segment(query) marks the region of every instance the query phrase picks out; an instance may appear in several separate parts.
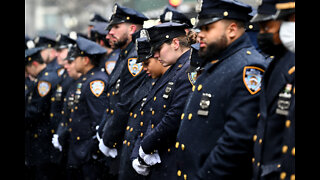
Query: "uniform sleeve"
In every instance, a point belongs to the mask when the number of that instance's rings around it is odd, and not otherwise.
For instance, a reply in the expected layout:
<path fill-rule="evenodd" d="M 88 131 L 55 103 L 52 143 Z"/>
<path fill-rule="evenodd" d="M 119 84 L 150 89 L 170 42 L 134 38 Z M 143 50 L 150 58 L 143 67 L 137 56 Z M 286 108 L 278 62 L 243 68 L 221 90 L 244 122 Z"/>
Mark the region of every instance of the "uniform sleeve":
<path fill-rule="evenodd" d="M 253 142 L 252 137 L 255 132 L 257 123 L 257 114 L 259 110 L 259 92 L 252 94 L 245 85 L 244 80 L 243 72 L 239 72 L 230 83 L 230 89 L 233 89 L 227 95 L 228 98 L 226 102 L 227 103 L 225 112 L 220 112 L 226 114 L 224 129 L 223 133 L 218 140 L 216 145 L 212 150 L 197 174 L 202 180 L 209 177 L 213 179 L 228 179 L 228 175 L 237 174 L 242 174 L 250 179 L 251 173 L 245 174 L 243 173 L 251 171 L 253 152 Z"/>
<path fill-rule="evenodd" d="M 87 87 L 85 96 L 86 94 L 87 98 L 86 97 L 87 104 L 87 108 L 88 106 L 87 113 L 89 114 L 91 121 L 91 126 L 95 132 L 95 129 L 96 125 L 99 125 L 102 118 L 103 113 L 107 104 L 107 97 L 106 88 L 106 84 L 104 81 L 100 80 L 93 80 L 95 81 L 91 81 Z"/>
<path fill-rule="evenodd" d="M 26 123 L 32 123 L 33 121 L 42 120 L 44 116 L 48 114 L 49 112 L 51 102 L 50 99 L 52 92 L 52 85 L 50 82 L 46 81 L 39 81 L 37 85 L 34 88 L 32 99 L 30 103 L 25 107 L 25 117 Z"/>
<path fill-rule="evenodd" d="M 127 124 L 128 120 L 128 116 L 129 108 L 131 104 L 131 99 L 127 99 L 129 100 L 123 104 L 118 103 L 117 106 L 117 108 L 115 108 L 115 115 L 110 117 L 112 118 L 106 122 L 103 128 L 103 132 L 104 132 L 102 136 L 103 141 L 106 146 L 111 147 L 116 143 L 119 144 L 122 139 L 124 135 L 125 128 Z"/>
<path fill-rule="evenodd" d="M 192 86 L 187 77 L 187 74 L 183 74 L 176 82 L 174 93 L 171 102 L 169 109 L 154 130 L 144 137 L 141 142 L 141 145 L 145 153 L 149 154 L 155 150 L 160 148 L 160 146 L 168 146 L 168 142 L 174 141 L 179 127 L 183 110 L 187 97 L 191 90 Z"/>

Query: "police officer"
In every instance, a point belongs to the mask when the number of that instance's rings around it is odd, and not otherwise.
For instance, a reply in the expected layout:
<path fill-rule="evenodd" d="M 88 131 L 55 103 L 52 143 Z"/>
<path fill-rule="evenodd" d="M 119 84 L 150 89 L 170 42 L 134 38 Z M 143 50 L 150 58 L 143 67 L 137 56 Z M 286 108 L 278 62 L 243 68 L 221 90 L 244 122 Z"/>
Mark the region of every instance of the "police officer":
<path fill-rule="evenodd" d="M 159 79 L 166 71 L 170 67 L 163 67 L 160 62 L 156 59 L 152 57 L 153 55 L 150 51 L 151 47 L 146 37 L 136 39 L 136 45 L 138 56 L 138 62 L 143 62 L 143 67 L 147 74 L 144 80 L 139 87 L 135 90 L 134 94 L 134 98 L 130 99 L 132 100 L 118 109 L 116 114 L 111 118 L 119 120 L 117 121 L 107 121 L 112 123 L 107 123 L 107 125 L 112 127 L 117 127 L 117 131 L 113 131 L 112 134 L 110 133 L 105 137 L 107 141 L 114 141 L 116 136 L 123 136 L 122 134 L 124 133 L 124 139 L 122 143 L 124 144 L 120 153 L 119 179 L 125 180 L 128 179 L 144 179 L 144 177 L 136 173 L 132 167 L 132 162 L 130 158 L 135 143 L 138 138 L 143 136 L 147 128 L 148 123 L 148 119 L 144 118 L 144 112 L 142 108 L 146 101 L 148 93 L 155 87 Z M 119 123 L 123 123 L 120 129 L 119 127 Z M 145 29 L 140 32 L 146 31 Z"/>
<path fill-rule="evenodd" d="M 40 47 L 44 48 L 42 49 L 40 54 L 46 64 L 48 64 L 48 68 L 51 69 L 55 70 L 58 75 L 61 76 L 62 74 L 60 70 L 64 68 L 62 66 L 58 64 L 57 59 L 57 55 L 55 47 L 56 43 L 55 39 L 45 36 L 38 36 L 34 39 L 35 47 Z"/>
<path fill-rule="evenodd" d="M 97 22 L 91 30 L 92 37 L 90 38 L 94 39 L 95 42 L 106 48 L 107 52 L 103 57 L 102 55 L 102 61 L 101 59 L 100 65 L 101 71 L 102 71 L 106 72 L 108 77 L 109 77 L 115 66 L 115 65 L 120 53 L 120 49 L 119 48 L 115 49 L 113 49 L 106 38 L 106 37 L 108 34 L 109 30 L 106 30 L 105 27 L 106 27 L 110 24 L 109 23 L 103 22 Z"/>
<path fill-rule="evenodd" d="M 121 50 L 118 60 L 110 76 L 110 81 L 107 89 L 107 93 L 109 104 L 105 108 L 107 113 L 102 117 L 102 122 L 99 126 L 99 134 L 103 141 L 104 142 L 99 144 L 100 149 L 105 155 L 110 156 L 104 149 L 108 148 L 109 149 L 113 148 L 113 153 L 121 148 L 123 136 L 112 142 L 116 142 L 116 144 L 105 141 L 104 137 L 116 129 L 103 128 L 108 120 L 112 120 L 112 117 L 118 109 L 117 104 L 123 104 L 131 99 L 135 89 L 139 86 L 146 75 L 142 68 L 142 63 L 136 63 L 137 57 L 137 53 L 135 49 L 134 42 L 132 39 L 132 34 L 141 29 L 144 21 L 149 19 L 141 13 L 129 8 L 120 6 L 116 3 L 113 9 L 113 13 L 111 17 L 109 26 L 106 28 L 110 30 L 107 37 L 111 46 L 115 48 L 120 48 Z M 107 164 L 110 168 L 110 174 L 115 176 L 118 174 L 119 158 L 117 157 L 114 159 L 109 159 L 111 162 Z M 117 118 L 116 121 L 120 121 Z M 105 147 L 107 148 L 100 148 Z"/>
<path fill-rule="evenodd" d="M 61 80 L 53 90 L 53 93 L 51 98 L 50 119 L 50 125 L 52 137 L 57 137 L 56 131 L 59 125 L 62 120 L 63 114 L 63 107 L 64 99 L 69 88 L 72 83 L 73 78 L 69 77 L 67 72 L 65 68 L 60 68 L 58 71 L 58 76 L 60 76 Z M 55 47 L 57 51 L 57 61 L 60 66 L 64 66 L 64 60 L 67 56 L 68 50 L 75 42 L 75 41 L 67 36 L 62 34 L 58 34 L 56 40 L 56 45 Z M 63 158 L 63 152 L 57 149 L 53 149 L 50 153 L 49 151 L 51 160 L 56 166 L 57 171 L 56 175 L 60 174 L 62 179 L 66 175 L 65 168 L 65 162 Z"/>
<path fill-rule="evenodd" d="M 145 176 L 148 175 L 148 171 L 150 170 L 149 175 L 146 179 L 168 179 L 170 174 L 174 174 L 175 172 L 174 157 L 171 151 L 175 141 L 176 136 L 180 123 L 180 118 L 188 95 L 191 91 L 192 85 L 188 78 L 186 71 L 189 67 L 190 48 L 188 44 L 187 37 L 184 30 L 187 27 L 183 24 L 168 22 L 147 29 L 150 36 L 150 42 L 154 53 L 154 57 L 157 58 L 164 67 L 171 66 L 159 80 L 159 81 L 149 94 L 145 103 L 142 109 L 145 112 L 143 118 L 148 119 L 148 127 L 143 137 L 140 137 L 141 141 L 137 141 L 133 154 L 134 159 L 132 165 L 136 172 Z M 152 167 L 141 169 L 143 164 Z"/>
<path fill-rule="evenodd" d="M 265 61 L 262 55 L 258 53 L 245 32 L 244 25 L 250 18 L 251 7 L 238 1 L 220 0 L 215 1 L 205 0 L 200 5 L 201 9 L 198 15 L 198 21 L 197 26 L 202 31 L 197 35 L 200 39 L 200 46 L 199 55 L 205 62 L 204 70 L 197 79 L 188 98 L 187 102 L 181 117 L 181 124 L 177 135 L 177 139 L 175 144 L 176 156 L 177 170 L 174 176 L 181 179 L 251 179 L 252 171 L 252 150 L 253 146 L 252 137 L 255 132 L 256 128 L 261 78 L 266 67 Z"/>
<path fill-rule="evenodd" d="M 25 109 L 25 125 L 26 131 L 25 140 L 25 160 L 26 164 L 34 173 L 34 179 L 55 179 L 55 171 L 50 160 L 50 153 L 53 149 L 51 142 L 50 113 L 51 101 L 50 99 L 54 89 L 60 80 L 60 79 L 54 70 L 48 68 L 47 64 L 45 64 L 40 54 L 43 47 L 39 47 L 37 48 L 32 48 L 25 51 L 25 66 L 27 73 L 35 78 L 34 82 L 35 82 L 34 86 L 28 95 L 27 102 Z"/>
<path fill-rule="evenodd" d="M 254 144 L 254 157 L 252 158 L 253 166 L 253 179 L 295 179 L 295 65 L 294 42 L 294 33 L 295 9 L 295 1 L 276 1 L 266 0 L 259 6 L 257 16 L 251 20 L 260 24 L 260 29 L 258 41 L 261 49 L 267 53 L 274 53 L 275 58 L 271 62 L 263 78 L 260 99 L 260 111 L 257 117 L 259 118 L 258 122 L 257 131 L 252 137 Z M 271 11 L 275 12 L 270 14 L 262 13 Z"/>
<path fill-rule="evenodd" d="M 68 175 L 70 179 L 98 179 L 101 175 L 100 168 L 98 164 L 94 161 L 93 157 L 97 152 L 98 144 L 94 137 L 96 133 L 96 126 L 100 123 L 103 112 L 107 102 L 107 98 L 106 88 L 108 81 L 107 75 L 98 68 L 100 56 L 107 52 L 104 48 L 94 42 L 78 36 L 72 54 L 76 71 L 82 74 L 77 84 L 77 88 L 75 93 L 72 107 L 70 111 L 68 122 L 69 139 L 67 160 L 68 170 Z"/>

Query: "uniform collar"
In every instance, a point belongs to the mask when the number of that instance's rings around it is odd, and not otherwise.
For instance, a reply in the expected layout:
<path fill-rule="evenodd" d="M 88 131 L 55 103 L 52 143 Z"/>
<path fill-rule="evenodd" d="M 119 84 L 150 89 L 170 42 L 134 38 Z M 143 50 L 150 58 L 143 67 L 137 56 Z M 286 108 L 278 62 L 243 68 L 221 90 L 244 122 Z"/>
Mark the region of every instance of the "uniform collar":
<path fill-rule="evenodd" d="M 247 34 L 245 33 L 242 35 L 227 47 L 221 54 L 217 59 L 222 60 L 227 58 L 235 53 L 241 49 L 250 47 L 251 46 L 252 46 L 251 42 Z"/>
<path fill-rule="evenodd" d="M 126 57 L 129 53 L 131 50 L 132 49 L 134 48 L 134 43 L 131 41 L 126 48 L 120 51 L 120 55 L 118 56 L 122 57 Z"/>

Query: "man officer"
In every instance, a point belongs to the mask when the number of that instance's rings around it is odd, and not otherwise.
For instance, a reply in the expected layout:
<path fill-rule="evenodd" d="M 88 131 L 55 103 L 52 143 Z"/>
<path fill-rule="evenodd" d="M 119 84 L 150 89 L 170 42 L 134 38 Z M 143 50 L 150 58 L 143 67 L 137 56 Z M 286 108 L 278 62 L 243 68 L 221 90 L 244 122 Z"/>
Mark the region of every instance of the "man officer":
<path fill-rule="evenodd" d="M 100 150 L 108 157 L 115 157 L 117 154 L 117 149 L 121 148 L 122 143 L 121 142 L 122 137 L 111 142 L 106 142 L 104 137 L 110 133 L 112 133 L 114 129 L 104 128 L 108 120 L 114 120 L 111 118 L 116 112 L 118 108 L 118 105 L 124 104 L 131 99 L 135 89 L 140 85 L 146 75 L 142 68 L 142 63 L 136 63 L 137 57 L 132 34 L 141 29 L 144 21 L 149 19 L 141 13 L 129 8 L 120 6 L 116 3 L 113 9 L 113 15 L 111 16 L 110 23 L 108 27 L 109 31 L 107 38 L 112 48 L 120 48 L 121 50 L 118 60 L 110 76 L 110 80 L 107 89 L 107 93 L 109 104 L 105 107 L 106 111 L 99 126 L 99 135 L 102 139 L 99 145 Z M 116 176 L 118 173 L 118 165 L 119 159 L 118 157 L 114 159 L 108 159 L 111 161 L 108 166 L 110 167 L 110 174 Z M 121 121 L 118 119 L 114 119 L 115 121 Z M 110 151 L 111 147 L 113 151 Z M 108 152 L 114 152 L 111 154 Z"/>
<path fill-rule="evenodd" d="M 54 89 L 57 85 L 60 79 L 53 69 L 49 69 L 47 64 L 43 60 L 40 54 L 43 47 L 38 47 L 36 48 L 32 48 L 25 51 L 25 66 L 26 72 L 35 78 L 34 82 L 34 86 L 28 95 L 27 102 L 25 108 L 25 129 L 26 127 L 25 136 L 25 156 L 26 166 L 30 168 L 34 177 L 31 179 L 55 179 L 55 169 L 50 160 L 50 154 L 47 152 L 51 152 L 54 150 L 50 140 L 52 135 L 50 124 L 50 111 L 51 103 L 50 99 Z"/>
<path fill-rule="evenodd" d="M 69 139 L 67 160 L 68 170 L 68 175 L 70 179 L 86 179 L 95 180 L 100 178 L 101 174 L 99 166 L 92 157 L 97 153 L 98 148 L 98 144 L 93 137 L 96 133 L 96 127 L 100 122 L 107 103 L 107 97 L 106 88 L 108 81 L 107 75 L 98 68 L 101 57 L 106 51 L 104 48 L 94 42 L 78 36 L 76 40 L 76 43 L 73 47 L 72 57 L 74 58 L 74 64 L 76 71 L 82 74 L 78 81 L 73 103 L 70 112 L 68 122 Z"/>
<path fill-rule="evenodd" d="M 179 179 L 251 179 L 252 169 L 252 158 L 253 154 L 252 150 L 253 146 L 252 137 L 256 129 L 260 86 L 261 80 L 266 64 L 262 55 L 258 53 L 251 43 L 247 34 L 245 34 L 244 23 L 250 20 L 251 7 L 238 1 L 224 0 L 210 1 L 212 0 L 203 0 L 201 6 L 201 10 L 198 15 L 198 21 L 197 25 L 201 31 L 198 35 L 200 39 L 200 46 L 199 55 L 204 61 L 205 65 L 203 71 L 196 81 L 192 89 L 181 117 L 182 121 L 177 135 L 177 139 L 175 144 L 176 154 L 177 170 L 174 175 Z"/>
<path fill-rule="evenodd" d="M 258 41 L 262 51 L 269 53 L 274 53 L 274 58 L 271 62 L 263 78 L 260 99 L 260 112 L 258 116 L 257 134 L 253 135 L 254 147 L 254 156 L 252 160 L 253 164 L 253 179 L 257 180 L 278 179 L 295 179 L 295 65 L 294 42 L 295 3 L 295 1 L 289 0 L 283 0 L 279 1 L 271 0 L 265 0 L 258 8 L 258 14 L 251 20 L 260 24 L 260 29 Z M 273 9 L 274 14 L 270 13 L 262 13 L 265 12 L 272 12 Z"/>

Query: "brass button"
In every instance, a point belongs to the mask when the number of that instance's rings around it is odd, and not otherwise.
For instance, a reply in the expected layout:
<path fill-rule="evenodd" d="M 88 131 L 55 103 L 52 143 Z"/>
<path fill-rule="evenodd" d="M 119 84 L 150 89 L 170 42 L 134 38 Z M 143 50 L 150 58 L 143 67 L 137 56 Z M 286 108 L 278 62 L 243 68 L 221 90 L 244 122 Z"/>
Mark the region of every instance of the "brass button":
<path fill-rule="evenodd" d="M 140 126 L 143 126 L 143 121 L 141 121 L 140 124 Z"/>
<path fill-rule="evenodd" d="M 130 132 L 134 131 L 133 130 L 132 126 L 130 129 Z"/>
<path fill-rule="evenodd" d="M 155 113 L 154 109 L 153 111 L 152 109 L 152 115 L 156 114 Z"/>
<path fill-rule="evenodd" d="M 111 115 L 115 112 L 114 111 L 112 108 L 110 111 Z"/>
<path fill-rule="evenodd" d="M 223 14 L 224 16 L 228 16 L 228 12 L 226 10 Z"/>
<path fill-rule="evenodd" d="M 287 144 L 286 146 L 285 144 L 282 148 L 282 153 L 285 154 L 287 152 L 288 148 Z"/>
<path fill-rule="evenodd" d="M 259 140 L 259 144 L 262 144 L 262 139 L 260 138 Z"/>
<path fill-rule="evenodd" d="M 69 122 L 71 123 L 72 122 L 72 118 L 69 118 Z"/>
<path fill-rule="evenodd" d="M 77 140 L 80 140 L 80 137 L 78 135 Z"/>
<path fill-rule="evenodd" d="M 154 124 L 152 124 L 151 126 L 152 130 L 154 128 Z"/>
<path fill-rule="evenodd" d="M 54 115 L 53 113 L 50 113 L 50 114 L 51 119 Z"/>
<path fill-rule="evenodd" d="M 191 120 L 192 118 L 192 113 L 189 113 L 188 118 L 188 120 Z"/>
<path fill-rule="evenodd" d="M 257 137 L 256 133 L 253 137 L 253 141 L 254 143 L 257 139 Z"/>
<path fill-rule="evenodd" d="M 195 86 L 193 84 L 192 91 L 196 90 L 195 89 Z"/>
<path fill-rule="evenodd" d="M 130 117 L 133 115 L 133 114 L 134 113 L 130 112 Z"/>
<path fill-rule="evenodd" d="M 291 121 L 290 120 L 286 120 L 285 125 L 288 129 L 289 128 L 291 124 Z"/>
<path fill-rule="evenodd" d="M 187 180 L 187 174 L 184 174 L 183 178 L 184 176 L 184 180 Z"/>
<path fill-rule="evenodd" d="M 178 170 L 177 172 L 177 176 L 179 176 L 180 178 L 181 174 L 181 170 Z"/>
<path fill-rule="evenodd" d="M 124 139 L 123 144 L 126 144 L 127 142 L 127 140 L 125 140 Z"/>
<path fill-rule="evenodd" d="M 34 138 L 38 138 L 38 134 L 34 134 Z"/>
<path fill-rule="evenodd" d="M 198 89 L 199 92 L 202 88 L 202 84 L 200 84 L 197 89 Z"/>
<path fill-rule="evenodd" d="M 154 100 L 155 102 L 157 98 L 157 97 L 155 95 Z"/>
<path fill-rule="evenodd" d="M 183 144 L 181 144 L 181 146 L 182 152 L 185 148 L 185 145 Z"/>
<path fill-rule="evenodd" d="M 130 128 L 130 126 L 128 126 L 127 125 L 126 130 L 129 130 Z"/>
<path fill-rule="evenodd" d="M 134 119 L 136 119 L 137 115 L 138 114 L 134 114 Z"/>
<path fill-rule="evenodd" d="M 295 147 L 293 147 L 291 152 L 292 156 L 295 156 Z"/>
<path fill-rule="evenodd" d="M 166 105 L 163 105 L 164 110 L 166 107 Z"/>
<path fill-rule="evenodd" d="M 143 116 L 144 112 L 145 111 L 141 111 L 141 116 Z"/>
<path fill-rule="evenodd" d="M 143 137 L 143 133 L 141 131 L 140 136 L 141 137 Z"/>
<path fill-rule="evenodd" d="M 51 129 L 51 133 L 54 134 L 55 132 L 55 130 L 53 129 Z"/>
<path fill-rule="evenodd" d="M 285 179 L 286 177 L 286 173 L 285 172 L 281 172 L 280 177 L 281 180 Z"/>
<path fill-rule="evenodd" d="M 175 146 L 178 150 L 179 146 L 179 142 L 176 142 Z"/>
<path fill-rule="evenodd" d="M 184 113 L 182 113 L 181 117 L 181 121 L 184 117 Z"/>
<path fill-rule="evenodd" d="M 128 148 L 130 146 L 130 142 L 128 140 L 127 144 Z"/>

